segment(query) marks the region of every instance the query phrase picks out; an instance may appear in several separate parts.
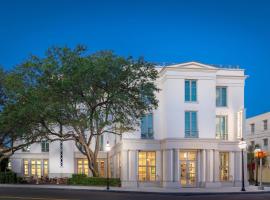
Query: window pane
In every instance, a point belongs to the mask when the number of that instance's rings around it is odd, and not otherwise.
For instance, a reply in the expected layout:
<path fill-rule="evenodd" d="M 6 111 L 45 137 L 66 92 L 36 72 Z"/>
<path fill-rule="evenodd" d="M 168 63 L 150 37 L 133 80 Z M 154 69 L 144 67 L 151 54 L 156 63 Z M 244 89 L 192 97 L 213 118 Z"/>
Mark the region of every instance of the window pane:
<path fill-rule="evenodd" d="M 191 119 L 192 125 L 191 123 L 192 133 L 190 134 L 194 137 L 197 136 L 197 112 L 191 112 Z"/>
<path fill-rule="evenodd" d="M 190 129 L 191 131 L 190 122 L 190 112 L 185 112 L 185 136 L 190 136 Z"/>
<path fill-rule="evenodd" d="M 190 101 L 190 81 L 189 80 L 185 80 L 185 101 Z"/>
<path fill-rule="evenodd" d="M 192 83 L 192 92 L 191 90 L 192 94 L 192 99 L 190 100 L 195 101 L 197 101 L 197 85 L 195 80 L 193 80 Z"/>

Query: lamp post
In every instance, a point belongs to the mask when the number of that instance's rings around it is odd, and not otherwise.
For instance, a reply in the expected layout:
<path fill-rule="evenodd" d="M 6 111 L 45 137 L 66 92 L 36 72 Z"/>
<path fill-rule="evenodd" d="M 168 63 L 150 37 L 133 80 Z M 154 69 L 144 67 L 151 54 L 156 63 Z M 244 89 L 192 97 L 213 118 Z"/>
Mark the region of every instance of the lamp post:
<path fill-rule="evenodd" d="M 255 171 L 256 169 L 255 174 L 255 186 L 258 186 L 258 153 L 260 150 L 257 146 L 254 151 L 255 159 Z"/>
<path fill-rule="evenodd" d="M 109 190 L 110 189 L 109 184 L 109 153 L 111 149 L 109 142 L 108 140 L 107 143 L 105 147 L 105 151 L 107 152 L 107 190 Z"/>
<path fill-rule="evenodd" d="M 260 190 L 264 190 L 264 187 L 262 185 L 262 160 L 266 155 L 266 153 L 262 150 L 258 148 L 256 148 L 254 152 L 255 153 L 255 157 L 260 159 L 260 183 L 258 189 Z"/>
<path fill-rule="evenodd" d="M 245 182 L 244 175 L 244 149 L 246 149 L 247 145 L 246 140 L 245 142 L 243 138 L 240 139 L 242 140 L 238 143 L 240 144 L 238 145 L 241 150 L 242 156 L 242 187 L 241 191 L 246 191 L 245 189 L 245 185 L 244 180 Z"/>

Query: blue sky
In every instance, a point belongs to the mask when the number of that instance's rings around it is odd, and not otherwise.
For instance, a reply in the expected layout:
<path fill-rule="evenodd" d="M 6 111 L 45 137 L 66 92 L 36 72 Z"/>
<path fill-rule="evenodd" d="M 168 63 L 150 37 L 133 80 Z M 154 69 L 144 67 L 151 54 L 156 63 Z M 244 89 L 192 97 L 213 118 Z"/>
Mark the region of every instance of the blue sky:
<path fill-rule="evenodd" d="M 188 0 L 184 1 L 178 0 L 144 0 L 107 1 L 103 0 L 92 1 L 88 0 L 38 0 L 34 1 L 26 0 L 0 0 L 0 65 L 10 69 L 24 60 L 31 54 L 42 56 L 47 48 L 53 45 L 65 45 L 73 47 L 77 44 L 84 44 L 88 46 L 90 52 L 106 49 L 113 50 L 118 54 L 126 56 L 131 55 L 135 57 L 144 56 L 146 60 L 154 62 L 166 62 L 173 63 L 191 61 L 196 61 L 211 64 L 238 65 L 246 70 L 246 74 L 250 76 L 247 80 L 245 94 L 245 104 L 248 116 L 259 114 L 270 110 L 270 11 L 270 1 L 264 0 Z"/>

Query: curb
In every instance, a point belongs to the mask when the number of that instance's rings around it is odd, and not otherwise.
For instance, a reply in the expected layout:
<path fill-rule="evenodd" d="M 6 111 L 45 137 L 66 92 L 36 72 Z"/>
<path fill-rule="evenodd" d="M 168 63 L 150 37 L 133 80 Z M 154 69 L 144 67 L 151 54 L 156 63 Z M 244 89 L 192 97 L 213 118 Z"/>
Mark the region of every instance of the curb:
<path fill-rule="evenodd" d="M 42 185 L 45 186 L 49 186 L 49 187 L 44 187 L 37 185 L 14 185 L 4 184 L 0 184 L 0 188 L 17 188 L 25 189 L 23 188 L 33 189 L 37 189 L 41 190 L 43 189 L 62 190 L 77 190 L 95 192 L 103 192 L 120 193 L 149 194 L 167 195 L 182 196 L 196 196 L 207 195 L 205 196 L 214 195 L 233 195 L 252 194 L 261 194 L 270 193 L 270 191 L 249 191 L 241 192 L 243 191 L 235 192 L 195 192 L 172 192 L 146 191 L 142 191 L 122 190 L 116 190 L 112 189 L 108 190 L 102 188 L 98 189 L 92 188 L 75 188 L 69 187 L 71 188 L 65 187 L 51 187 L 49 185 Z"/>

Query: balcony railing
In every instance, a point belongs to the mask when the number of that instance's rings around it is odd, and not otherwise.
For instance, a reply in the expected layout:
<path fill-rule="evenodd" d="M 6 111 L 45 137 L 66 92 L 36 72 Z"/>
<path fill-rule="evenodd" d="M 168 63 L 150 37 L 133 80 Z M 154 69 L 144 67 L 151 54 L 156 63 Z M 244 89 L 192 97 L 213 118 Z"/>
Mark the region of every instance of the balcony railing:
<path fill-rule="evenodd" d="M 216 139 L 224 140 L 228 140 L 228 134 L 216 134 Z"/>

